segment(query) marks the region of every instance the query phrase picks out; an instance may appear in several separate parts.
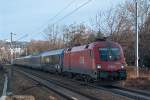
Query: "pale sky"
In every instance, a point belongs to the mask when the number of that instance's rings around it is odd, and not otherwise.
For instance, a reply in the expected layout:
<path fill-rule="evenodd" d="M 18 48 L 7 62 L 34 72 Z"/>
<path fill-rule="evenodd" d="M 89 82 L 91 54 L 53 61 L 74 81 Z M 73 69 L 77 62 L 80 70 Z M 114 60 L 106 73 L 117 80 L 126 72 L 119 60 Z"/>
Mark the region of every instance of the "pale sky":
<path fill-rule="evenodd" d="M 12 32 L 16 34 L 15 39 L 19 38 L 26 34 L 28 34 L 29 35 L 25 37 L 27 38 L 23 38 L 22 41 L 26 40 L 35 39 L 43 39 L 43 35 L 41 34 L 36 34 L 40 31 L 45 29 L 48 24 L 50 24 L 49 25 L 53 23 L 75 9 L 75 8 L 88 1 L 89 0 L 0 0 L 0 39 L 2 40 L 6 39 L 10 39 L 10 32 Z M 88 23 L 89 19 L 95 16 L 98 11 L 101 10 L 103 11 L 112 8 L 110 7 L 115 7 L 116 5 L 121 4 L 125 1 L 123 0 L 93 0 L 85 6 L 80 9 L 76 12 L 66 18 L 60 22 L 58 23 L 62 25 L 67 24 L 71 24 L 75 22 L 77 23 L 86 22 Z M 52 20 L 49 20 L 54 16 L 67 5 L 68 5 L 71 1 L 71 5 L 65 10 L 63 10 L 61 14 Z"/>

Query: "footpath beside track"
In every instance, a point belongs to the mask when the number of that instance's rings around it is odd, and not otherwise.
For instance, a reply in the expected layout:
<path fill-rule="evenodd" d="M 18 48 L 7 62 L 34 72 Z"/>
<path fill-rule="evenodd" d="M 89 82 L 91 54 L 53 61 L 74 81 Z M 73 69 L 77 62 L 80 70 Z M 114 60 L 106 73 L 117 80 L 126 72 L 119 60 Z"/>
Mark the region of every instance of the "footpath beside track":
<path fill-rule="evenodd" d="M 7 90 L 8 88 L 8 78 L 7 74 L 4 74 L 5 79 L 4 82 L 2 95 L 0 98 L 0 100 L 5 100 L 8 94 Z"/>

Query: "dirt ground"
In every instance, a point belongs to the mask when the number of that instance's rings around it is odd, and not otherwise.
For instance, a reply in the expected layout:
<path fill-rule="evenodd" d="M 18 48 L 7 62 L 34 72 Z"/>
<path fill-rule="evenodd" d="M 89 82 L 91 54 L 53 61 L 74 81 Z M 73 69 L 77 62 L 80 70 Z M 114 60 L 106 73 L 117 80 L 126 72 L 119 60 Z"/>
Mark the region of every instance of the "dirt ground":
<path fill-rule="evenodd" d="M 34 81 L 31 79 L 30 79 L 24 75 L 19 73 L 15 71 L 13 71 L 13 72 L 12 76 L 13 74 L 12 82 L 9 84 L 11 84 L 10 87 L 12 87 L 7 90 L 11 90 L 12 94 L 12 96 L 7 97 L 7 100 L 65 100 L 65 99 L 61 97 L 52 91 L 46 88 L 40 84 L 35 81 Z M 9 73 L 10 71 L 10 67 L 13 67 L 10 65 L 4 65 L 5 71 Z M 29 99 L 27 98 L 32 97 Z M 0 76 L 1 78 L 1 74 Z"/>
<path fill-rule="evenodd" d="M 63 98 L 57 95 L 53 92 L 42 86 L 38 83 L 32 80 L 31 80 L 25 76 L 16 72 L 14 72 L 13 83 L 12 91 L 13 89 L 13 94 L 17 95 L 21 95 L 32 96 L 36 99 L 34 100 L 63 100 Z"/>
<path fill-rule="evenodd" d="M 137 79 L 136 74 L 136 67 L 130 66 L 128 67 L 127 68 L 128 77 L 127 80 L 125 82 L 124 86 L 125 84 L 125 86 L 130 88 L 131 87 L 132 88 L 146 90 L 150 91 L 150 70 L 146 69 L 142 68 L 144 69 L 139 69 L 139 76 Z"/>

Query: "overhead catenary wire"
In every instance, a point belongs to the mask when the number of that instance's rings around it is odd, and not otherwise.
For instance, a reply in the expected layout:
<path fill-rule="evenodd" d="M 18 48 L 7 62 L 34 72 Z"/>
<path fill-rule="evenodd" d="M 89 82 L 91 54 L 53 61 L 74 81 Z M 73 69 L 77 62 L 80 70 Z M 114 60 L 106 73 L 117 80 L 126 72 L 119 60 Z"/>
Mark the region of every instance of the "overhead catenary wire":
<path fill-rule="evenodd" d="M 24 34 L 24 35 L 17 39 L 15 40 L 18 41 L 19 41 L 29 36 L 27 35 L 29 34 Z"/>
<path fill-rule="evenodd" d="M 39 28 L 39 31 L 41 31 L 45 26 L 49 24 L 49 22 L 53 20 L 58 16 L 64 11 L 72 5 L 76 0 L 73 0 L 70 2 L 63 8 L 59 11 L 52 17 L 47 21 L 45 21 L 47 22 L 40 27 L 42 28 Z M 33 33 L 35 33 L 34 31 Z"/>
<path fill-rule="evenodd" d="M 75 9 L 64 16 L 52 24 L 53 26 L 53 24 L 57 24 L 59 22 L 63 20 L 77 11 L 81 8 L 83 7 L 92 1 L 93 0 L 88 0 L 88 1 L 80 5 L 79 7 L 75 8 Z"/>
<path fill-rule="evenodd" d="M 54 19 L 65 10 L 71 6 L 76 0 L 73 0 L 69 3 L 62 9 L 55 15 L 51 18 L 48 20 L 50 21 Z"/>
<path fill-rule="evenodd" d="M 50 27 L 55 27 L 53 26 L 63 20 L 77 11 L 81 8 L 90 3 L 92 0 L 89 0 L 85 2 L 70 12 L 61 18 L 56 21 L 52 24 L 51 23 Z"/>
<path fill-rule="evenodd" d="M 58 23 L 59 22 L 63 20 L 77 11 L 83 7 L 91 2 L 93 0 L 89 0 L 85 2 L 70 12 L 65 15 L 64 16 L 53 23 L 49 25 L 51 27 Z M 61 13 L 62 13 L 63 9 L 64 10 L 69 7 L 66 7 L 68 6 L 65 7 L 57 13 L 54 17 L 50 18 L 52 20 L 56 15 L 56 17 Z M 38 33 L 41 33 L 39 32 L 44 33 L 40 31 L 42 30 L 41 29 L 44 27 L 42 27 Z M 69 6 L 69 5 L 71 2 L 67 5 Z M 50 21 L 46 22 L 49 23 L 49 22 Z M 46 25 L 48 25 L 47 23 Z M 72 0 L 72 2 L 73 2 L 73 1 Z M 45 27 L 45 24 L 44 25 Z M 60 12 L 60 11 L 61 11 L 61 12 Z"/>

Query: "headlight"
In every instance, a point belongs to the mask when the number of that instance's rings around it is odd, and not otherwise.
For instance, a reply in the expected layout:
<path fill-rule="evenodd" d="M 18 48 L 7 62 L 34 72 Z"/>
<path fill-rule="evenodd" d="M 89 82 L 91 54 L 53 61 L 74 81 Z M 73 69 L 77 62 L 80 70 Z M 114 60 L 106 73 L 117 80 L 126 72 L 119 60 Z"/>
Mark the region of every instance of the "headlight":
<path fill-rule="evenodd" d="M 97 69 L 100 69 L 101 67 L 102 66 L 98 64 L 97 67 Z"/>
<path fill-rule="evenodd" d="M 124 69 L 124 66 L 122 64 L 121 68 Z"/>

